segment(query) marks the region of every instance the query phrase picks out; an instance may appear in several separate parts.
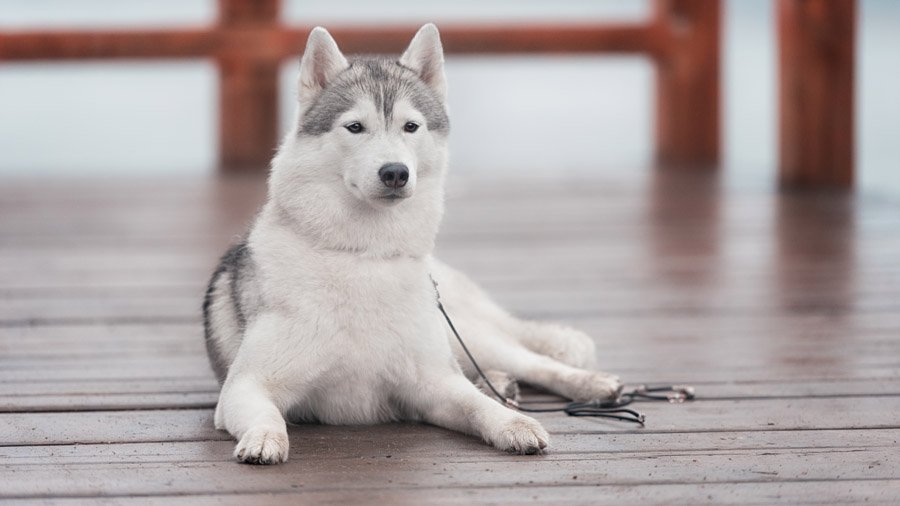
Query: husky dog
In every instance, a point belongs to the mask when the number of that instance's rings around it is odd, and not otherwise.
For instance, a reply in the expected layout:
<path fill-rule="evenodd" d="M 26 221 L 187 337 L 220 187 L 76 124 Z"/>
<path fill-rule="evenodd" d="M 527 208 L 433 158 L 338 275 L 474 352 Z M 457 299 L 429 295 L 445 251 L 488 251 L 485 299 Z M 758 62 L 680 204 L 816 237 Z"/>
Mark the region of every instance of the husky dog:
<path fill-rule="evenodd" d="M 578 401 L 614 398 L 621 386 L 616 377 L 594 371 L 594 342 L 581 332 L 562 326 L 518 320 L 499 307 L 468 278 L 431 257 L 443 209 L 449 123 L 447 113 L 443 50 L 435 25 L 422 26 L 400 59 L 345 59 L 327 30 L 316 27 L 309 36 L 299 73 L 299 110 L 292 130 L 285 136 L 271 166 L 268 199 L 244 241 L 228 250 L 212 277 L 204 302 L 205 332 L 209 358 L 222 387 L 215 414 L 215 427 L 228 431 L 238 442 L 233 455 L 242 462 L 268 464 L 286 461 L 289 447 L 285 420 L 343 424 L 372 424 L 398 420 L 422 421 L 480 437 L 499 449 L 525 454 L 537 453 L 549 445 L 548 433 L 534 420 L 488 396 L 473 382 L 477 375 L 440 315 L 430 275 L 438 282 L 444 304 L 490 379 L 512 396 L 516 379 Z"/>

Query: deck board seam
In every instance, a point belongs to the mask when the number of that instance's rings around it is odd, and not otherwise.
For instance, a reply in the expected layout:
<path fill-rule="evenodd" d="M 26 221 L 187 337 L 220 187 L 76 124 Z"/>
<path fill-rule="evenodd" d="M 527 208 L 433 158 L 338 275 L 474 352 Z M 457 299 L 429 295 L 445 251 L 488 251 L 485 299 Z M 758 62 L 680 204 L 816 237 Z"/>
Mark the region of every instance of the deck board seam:
<path fill-rule="evenodd" d="M 624 488 L 656 486 L 732 485 L 761 485 L 795 483 L 821 483 L 840 482 L 845 483 L 900 482 L 900 478 L 855 478 L 843 479 L 838 477 L 816 479 L 792 478 L 781 480 L 733 480 L 685 482 L 672 480 L 600 483 L 569 482 L 561 483 L 519 483 L 483 485 L 475 484 L 467 484 L 439 486 L 414 486 L 393 484 L 385 487 L 368 487 L 364 489 L 348 489 L 353 491 L 364 492 L 409 490 L 407 491 L 474 489 L 484 490 L 501 488 L 506 490 L 512 485 L 517 489 L 560 488 Z M 263 489 L 250 492 L 235 491 L 223 492 L 186 492 L 175 494 L 167 494 L 163 492 L 159 494 L 145 493 L 111 494 L 100 495 L 92 494 L 74 494 L 6 495 L 0 494 L 0 498 L 8 500 L 29 499 L 74 499 L 144 497 L 148 498 L 161 497 L 226 496 L 247 496 L 263 494 L 298 495 L 308 492 L 320 492 L 349 491 L 346 487 L 304 487 L 284 489 Z"/>

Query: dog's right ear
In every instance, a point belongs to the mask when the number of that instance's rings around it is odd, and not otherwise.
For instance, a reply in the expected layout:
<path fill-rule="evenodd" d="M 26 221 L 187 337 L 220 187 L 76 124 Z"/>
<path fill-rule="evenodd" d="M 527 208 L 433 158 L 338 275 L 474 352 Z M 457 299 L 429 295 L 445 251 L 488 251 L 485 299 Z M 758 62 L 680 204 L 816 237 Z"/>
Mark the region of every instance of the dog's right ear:
<path fill-rule="evenodd" d="M 300 103 L 306 105 L 319 93 L 341 72 L 350 66 L 348 62 L 339 49 L 336 43 L 327 30 L 321 27 L 315 27 L 310 34 L 301 60 L 300 69 L 298 91 Z"/>

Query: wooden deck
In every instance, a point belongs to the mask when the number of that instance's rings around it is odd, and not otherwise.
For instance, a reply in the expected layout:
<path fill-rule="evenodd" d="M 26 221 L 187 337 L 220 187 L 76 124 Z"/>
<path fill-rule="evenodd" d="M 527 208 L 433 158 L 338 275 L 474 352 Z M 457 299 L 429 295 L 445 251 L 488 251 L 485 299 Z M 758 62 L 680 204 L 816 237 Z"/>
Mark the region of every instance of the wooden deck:
<path fill-rule="evenodd" d="M 211 424 L 217 387 L 205 359 L 199 313 L 203 287 L 217 257 L 247 221 L 263 195 L 260 180 L 37 183 L 5 181 L 0 187 L 0 498 L 24 503 L 93 502 L 170 504 L 176 498 L 195 504 L 400 503 L 508 503 L 551 502 L 563 504 L 732 503 L 898 503 L 900 492 L 900 204 L 884 199 L 832 195 L 777 194 L 762 186 L 736 189 L 709 176 L 653 172 L 637 176 L 508 185 L 452 176 L 447 216 L 439 244 L 439 256 L 469 272 L 510 308 L 522 315 L 568 321 L 596 335 L 602 367 L 632 382 L 693 383 L 700 398 L 685 405 L 645 404 L 646 429 L 612 421 L 539 416 L 552 435 L 552 450 L 542 456 L 513 456 L 495 451 L 475 439 L 425 425 L 399 424 L 371 427 L 292 426 L 290 462 L 279 467 L 246 467 L 231 460 L 232 441 Z"/>

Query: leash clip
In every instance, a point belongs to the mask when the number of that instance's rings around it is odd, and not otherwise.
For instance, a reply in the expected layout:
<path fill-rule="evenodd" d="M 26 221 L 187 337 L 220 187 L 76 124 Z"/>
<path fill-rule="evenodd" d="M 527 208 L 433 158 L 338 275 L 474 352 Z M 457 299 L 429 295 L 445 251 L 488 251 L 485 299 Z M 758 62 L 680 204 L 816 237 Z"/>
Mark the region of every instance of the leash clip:
<path fill-rule="evenodd" d="M 645 385 L 638 385 L 632 393 L 633 398 L 638 398 L 652 400 L 664 400 L 674 404 L 679 404 L 695 398 L 694 387 L 683 385 L 677 385 L 657 387 L 649 387 Z"/>
<path fill-rule="evenodd" d="M 669 403 L 682 403 L 688 400 L 692 400 L 694 397 L 694 388 L 689 386 L 681 385 L 673 385 L 670 389 L 674 392 L 667 395 Z"/>

